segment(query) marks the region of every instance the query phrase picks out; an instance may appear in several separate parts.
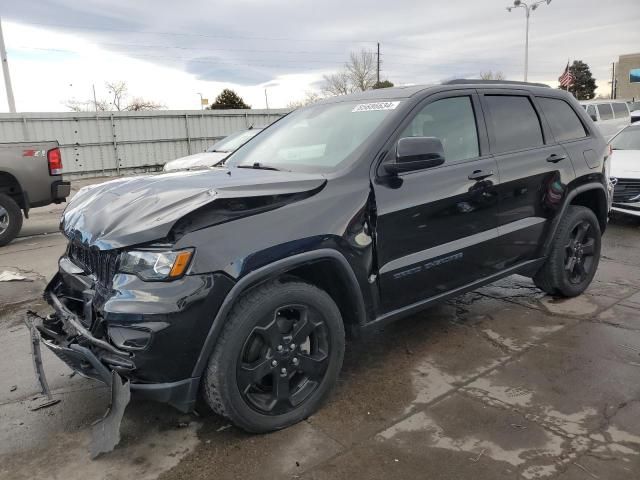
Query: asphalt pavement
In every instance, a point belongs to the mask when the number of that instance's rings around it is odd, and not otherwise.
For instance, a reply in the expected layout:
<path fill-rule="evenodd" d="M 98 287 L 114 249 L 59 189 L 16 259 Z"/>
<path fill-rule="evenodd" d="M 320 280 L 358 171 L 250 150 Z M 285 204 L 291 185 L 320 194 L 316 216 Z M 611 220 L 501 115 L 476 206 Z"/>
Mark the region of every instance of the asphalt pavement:
<path fill-rule="evenodd" d="M 586 294 L 573 299 L 556 299 L 542 294 L 527 278 L 513 276 L 348 343 L 344 367 L 336 392 L 319 412 L 296 426 L 268 435 L 248 435 L 200 406 L 197 414 L 185 415 L 163 405 L 133 399 L 122 423 L 122 443 L 112 452 L 90 461 L 88 451 L 90 424 L 102 416 L 108 405 L 108 391 L 100 383 L 79 377 L 47 351 L 44 359 L 49 383 L 59 404 L 32 412 L 41 401 L 33 372 L 28 332 L 22 321 L 27 308 L 45 314 L 50 310 L 40 296 L 47 280 L 53 275 L 66 242 L 56 228 L 63 205 L 32 210 L 20 238 L 0 250 L 0 271 L 9 270 L 26 277 L 24 281 L 0 282 L 0 479 L 193 479 L 226 478 L 383 479 L 395 478 L 448 479 L 640 479 L 640 221 L 615 219 L 604 236 L 603 256 L 596 279 Z M 75 182 L 74 188 L 95 181 Z"/>

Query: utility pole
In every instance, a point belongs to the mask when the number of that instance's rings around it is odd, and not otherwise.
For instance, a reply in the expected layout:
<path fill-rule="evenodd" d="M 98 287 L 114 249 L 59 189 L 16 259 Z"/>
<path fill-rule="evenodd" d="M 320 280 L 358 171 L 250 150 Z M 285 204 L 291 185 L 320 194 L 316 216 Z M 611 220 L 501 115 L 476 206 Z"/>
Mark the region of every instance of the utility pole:
<path fill-rule="evenodd" d="M 15 102 L 13 92 L 8 65 L 7 56 L 1 24 L 1 18 L 0 21 L 0 58 L 2 62 L 3 73 L 5 84 L 7 99 L 8 106 L 11 113 L 16 113 Z"/>
<path fill-rule="evenodd" d="M 377 84 L 381 83 L 380 82 L 380 44 L 381 43 L 377 42 Z"/>
<path fill-rule="evenodd" d="M 615 73 L 615 62 L 612 62 L 612 72 L 611 89 L 611 93 L 610 97 L 611 99 L 615 99 L 615 84 L 616 80 Z"/>
<path fill-rule="evenodd" d="M 95 112 L 98 112 L 97 101 L 96 97 L 95 84 L 92 84 L 93 98 L 94 102 L 94 106 Z"/>

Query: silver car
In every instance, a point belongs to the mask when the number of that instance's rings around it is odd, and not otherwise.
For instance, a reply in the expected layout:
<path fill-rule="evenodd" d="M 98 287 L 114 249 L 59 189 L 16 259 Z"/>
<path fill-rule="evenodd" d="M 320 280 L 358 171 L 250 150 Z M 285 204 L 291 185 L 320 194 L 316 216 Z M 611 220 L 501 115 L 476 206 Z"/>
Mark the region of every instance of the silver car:
<path fill-rule="evenodd" d="M 612 210 L 626 214 L 640 217 L 640 124 L 628 126 L 619 132 L 609 143 L 612 149 L 611 164 L 611 180 L 614 185 L 613 201 Z"/>
<path fill-rule="evenodd" d="M 219 163 L 244 144 L 260 132 L 263 128 L 251 128 L 251 129 L 239 131 L 228 136 L 219 141 L 209 148 L 204 152 L 199 153 L 183 157 L 167 162 L 163 167 L 163 171 L 171 171 L 198 168 L 204 168 L 213 166 Z"/>
<path fill-rule="evenodd" d="M 580 103 L 597 126 L 604 137 L 608 141 L 618 132 L 623 128 L 631 123 L 629 108 L 626 102 L 622 101 L 608 100 L 593 100 L 591 101 L 581 101 Z"/>

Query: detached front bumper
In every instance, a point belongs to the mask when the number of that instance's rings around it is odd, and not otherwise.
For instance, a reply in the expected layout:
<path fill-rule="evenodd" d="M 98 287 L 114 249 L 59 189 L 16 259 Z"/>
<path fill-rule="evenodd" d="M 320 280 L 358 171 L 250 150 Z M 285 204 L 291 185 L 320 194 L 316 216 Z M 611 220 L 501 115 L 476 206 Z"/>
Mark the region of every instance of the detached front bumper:
<path fill-rule="evenodd" d="M 107 288 L 97 283 L 92 276 L 77 273 L 65 256 L 60 262 L 60 270 L 45 289 L 44 297 L 54 310 L 54 314 L 44 319 L 32 314 L 30 320 L 39 331 L 42 343 L 46 346 L 72 369 L 84 376 L 111 384 L 114 372 L 129 380 L 131 391 L 136 395 L 172 405 L 182 411 L 190 411 L 195 403 L 200 379 L 191 375 L 214 316 L 227 291 L 224 280 L 215 275 L 185 277 L 175 282 L 145 282 L 128 275 L 116 275 L 112 286 Z"/>

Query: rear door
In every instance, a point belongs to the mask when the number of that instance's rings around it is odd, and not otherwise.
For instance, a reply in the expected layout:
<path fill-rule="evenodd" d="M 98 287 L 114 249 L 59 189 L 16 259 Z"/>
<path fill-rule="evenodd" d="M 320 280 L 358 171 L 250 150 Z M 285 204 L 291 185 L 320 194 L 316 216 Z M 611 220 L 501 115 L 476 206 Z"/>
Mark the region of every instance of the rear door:
<path fill-rule="evenodd" d="M 538 257 L 545 233 L 561 202 L 567 185 L 576 176 L 572 164 L 564 148 L 556 143 L 542 115 L 538 110 L 532 96 L 526 90 L 485 90 L 479 91 L 486 118 L 491 152 L 496 160 L 500 175 L 499 198 L 500 206 L 498 215 L 499 247 L 502 256 L 501 267 L 506 268 Z"/>
<path fill-rule="evenodd" d="M 397 141 L 401 138 L 411 136 L 437 137 L 443 142 L 446 163 L 438 167 L 387 177 L 380 166 L 373 183 L 377 210 L 376 243 L 383 310 L 389 311 L 454 289 L 494 271 L 493 243 L 495 239 L 498 213 L 497 190 L 499 178 L 495 161 L 488 155 L 486 130 L 477 96 L 473 89 L 436 94 L 425 99 L 402 124 L 397 135 L 387 145 L 387 156 L 383 162 L 394 160 Z"/>

